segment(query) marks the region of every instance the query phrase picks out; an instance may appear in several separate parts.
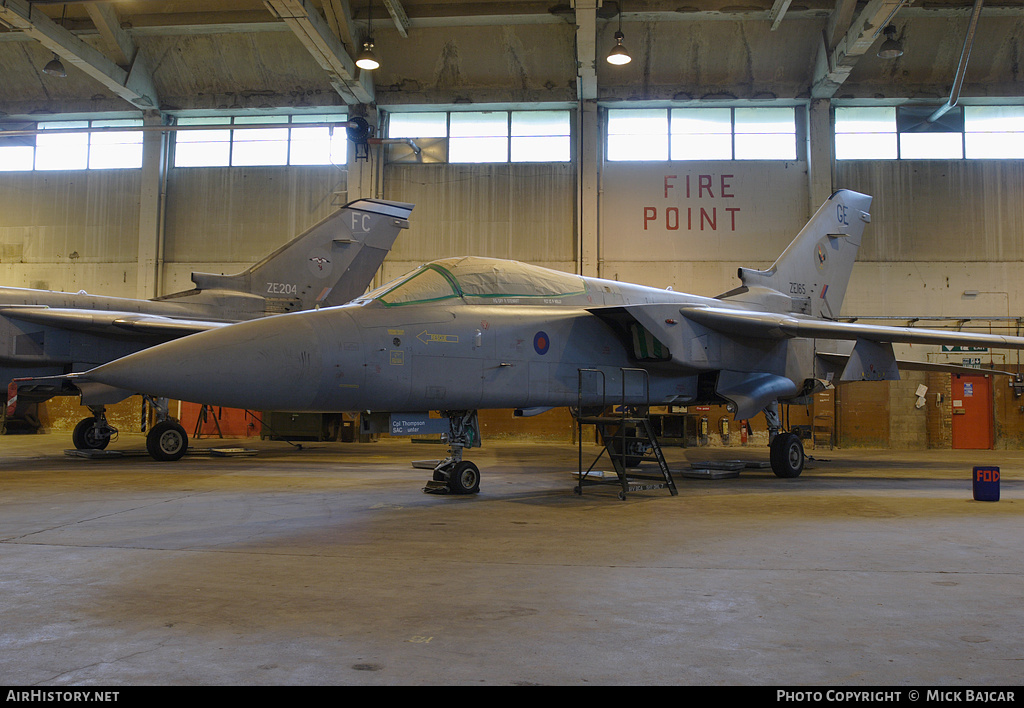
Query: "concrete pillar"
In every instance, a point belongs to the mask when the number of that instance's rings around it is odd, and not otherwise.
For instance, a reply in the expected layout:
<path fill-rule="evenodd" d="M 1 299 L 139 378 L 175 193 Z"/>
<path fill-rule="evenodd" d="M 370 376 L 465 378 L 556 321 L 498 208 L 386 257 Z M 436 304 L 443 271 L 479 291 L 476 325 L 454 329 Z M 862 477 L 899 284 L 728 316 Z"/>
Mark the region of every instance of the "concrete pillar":
<path fill-rule="evenodd" d="M 578 241 L 577 266 L 580 274 L 586 276 L 600 276 L 599 233 L 599 200 L 600 148 L 601 140 L 597 104 L 595 100 L 580 100 L 577 119 L 578 138 L 577 143 L 578 150 L 577 159 L 577 237 Z"/>
<path fill-rule="evenodd" d="M 364 198 L 385 198 L 384 171 L 384 162 L 387 152 L 387 145 L 367 145 L 367 159 L 356 159 L 356 146 L 350 142 L 348 153 L 346 185 L 347 194 L 339 201 L 338 205 Z M 374 129 L 374 137 L 381 137 L 380 115 L 375 106 L 365 105 L 352 106 L 349 114 L 350 118 L 357 116 L 365 118 Z M 382 269 L 378 269 L 371 283 L 371 287 L 377 287 L 383 284 Z"/>
<path fill-rule="evenodd" d="M 141 299 L 149 299 L 161 295 L 164 228 L 163 192 L 166 174 L 169 133 L 165 131 L 143 131 L 142 165 L 140 183 L 140 205 L 137 262 L 137 283 L 136 296 Z M 155 111 L 144 113 L 144 126 L 163 126 L 162 116 Z"/>
<path fill-rule="evenodd" d="M 834 135 L 831 120 L 831 102 L 827 99 L 813 99 L 808 107 L 807 154 L 809 187 L 808 192 L 810 202 L 809 207 L 809 214 L 813 214 L 817 209 L 835 190 L 833 183 L 834 149 Z"/>
<path fill-rule="evenodd" d="M 386 154 L 386 146 L 378 145 L 368 145 L 368 159 L 356 159 L 356 146 L 349 142 L 347 185 L 347 198 L 343 201 L 351 201 L 362 198 L 376 198 L 382 196 L 383 161 Z M 360 116 L 366 119 L 374 129 L 374 137 L 380 137 L 379 114 L 375 106 L 361 105 L 352 107 L 350 117 Z"/>

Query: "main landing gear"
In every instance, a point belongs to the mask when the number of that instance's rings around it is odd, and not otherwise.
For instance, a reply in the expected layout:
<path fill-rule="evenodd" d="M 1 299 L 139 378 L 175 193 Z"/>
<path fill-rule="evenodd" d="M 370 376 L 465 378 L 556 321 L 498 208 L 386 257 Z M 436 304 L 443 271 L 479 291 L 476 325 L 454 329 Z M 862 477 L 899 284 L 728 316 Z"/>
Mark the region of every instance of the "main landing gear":
<path fill-rule="evenodd" d="M 176 461 L 186 453 L 188 446 L 188 439 L 184 428 L 175 420 L 169 417 L 166 406 L 161 404 L 147 396 L 144 400 L 155 409 L 158 421 L 147 434 L 146 442 L 147 450 L 152 458 L 159 461 Z M 105 415 L 105 406 L 89 406 L 94 417 L 81 420 L 76 426 L 71 437 L 76 449 L 87 451 L 104 450 L 112 440 L 116 439 L 118 430 L 107 422 Z"/>
<path fill-rule="evenodd" d="M 446 459 L 432 463 L 413 463 L 416 467 L 433 469 L 432 479 L 424 488 L 424 492 L 438 494 L 475 494 L 479 492 L 480 474 L 478 467 L 473 463 L 462 458 L 463 448 L 479 447 L 480 443 L 480 435 L 477 411 L 445 411 L 441 414 L 449 420 L 449 431 L 447 438 L 449 455 Z"/>
<path fill-rule="evenodd" d="M 778 405 L 776 401 L 764 409 L 764 413 L 769 431 L 770 447 L 770 462 L 773 473 L 779 478 L 794 478 L 800 475 L 804 467 L 805 456 L 801 438 L 794 433 L 781 431 L 781 421 L 778 414 Z"/>
<path fill-rule="evenodd" d="M 184 428 L 176 421 L 168 419 L 156 423 L 147 435 L 146 442 L 147 450 L 152 458 L 158 461 L 177 461 L 188 451 L 188 439 Z"/>

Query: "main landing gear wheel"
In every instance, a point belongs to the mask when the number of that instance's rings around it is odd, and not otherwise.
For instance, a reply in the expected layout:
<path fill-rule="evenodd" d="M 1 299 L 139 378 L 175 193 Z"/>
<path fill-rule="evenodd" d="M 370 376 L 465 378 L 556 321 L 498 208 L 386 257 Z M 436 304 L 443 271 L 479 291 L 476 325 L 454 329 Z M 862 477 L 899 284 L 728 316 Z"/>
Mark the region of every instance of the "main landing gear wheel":
<path fill-rule="evenodd" d="M 175 461 L 179 459 L 186 453 L 188 446 L 188 440 L 184 428 L 176 422 L 170 420 L 166 420 L 156 424 L 147 435 L 146 442 L 148 452 L 157 461 Z"/>
<path fill-rule="evenodd" d="M 802 442 L 797 434 L 789 433 L 780 433 L 772 441 L 770 447 L 770 461 L 772 470 L 777 477 L 784 478 L 794 478 L 799 476 L 803 470 L 805 457 Z"/>
<path fill-rule="evenodd" d="M 451 471 L 448 480 L 449 489 L 452 494 L 474 494 L 479 492 L 480 476 L 479 470 L 475 464 L 469 461 L 464 460 L 455 464 Z"/>
<path fill-rule="evenodd" d="M 79 450 L 102 450 L 106 448 L 112 437 L 110 430 L 106 425 L 97 425 L 97 418 L 85 418 L 78 423 L 73 430 L 72 439 L 75 448 Z"/>

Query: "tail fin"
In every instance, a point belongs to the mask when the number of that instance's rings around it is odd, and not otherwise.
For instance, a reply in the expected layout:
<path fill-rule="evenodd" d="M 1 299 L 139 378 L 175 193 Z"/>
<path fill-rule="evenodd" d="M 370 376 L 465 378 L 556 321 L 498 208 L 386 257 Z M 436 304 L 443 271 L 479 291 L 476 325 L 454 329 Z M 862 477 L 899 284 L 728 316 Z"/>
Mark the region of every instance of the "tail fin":
<path fill-rule="evenodd" d="M 278 249 L 244 272 L 232 275 L 193 273 L 191 278 L 199 291 L 212 290 L 226 291 L 262 298 L 267 301 L 267 312 L 344 304 L 364 293 L 401 230 L 409 227 L 408 218 L 415 205 L 390 201 L 365 199 L 351 202 Z M 273 308 L 271 302 L 288 302 L 286 306 Z"/>
<path fill-rule="evenodd" d="M 738 276 L 746 287 L 763 287 L 783 293 L 793 301 L 793 310 L 829 319 L 838 317 L 866 224 L 870 222 L 869 208 L 872 200 L 870 196 L 847 190 L 838 190 L 823 204 L 771 267 L 764 271 L 740 267 Z"/>

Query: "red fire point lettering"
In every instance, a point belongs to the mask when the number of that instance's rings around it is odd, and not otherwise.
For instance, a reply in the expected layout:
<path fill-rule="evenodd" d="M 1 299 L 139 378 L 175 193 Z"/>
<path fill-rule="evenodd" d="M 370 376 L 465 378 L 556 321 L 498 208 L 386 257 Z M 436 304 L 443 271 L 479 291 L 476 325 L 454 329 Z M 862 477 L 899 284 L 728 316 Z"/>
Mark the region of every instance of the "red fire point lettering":
<path fill-rule="evenodd" d="M 723 174 L 718 176 L 717 185 L 717 196 L 716 193 L 715 176 L 710 174 L 696 175 L 696 194 L 693 193 L 692 175 L 686 175 L 684 179 L 684 192 L 685 198 L 734 198 L 731 181 L 735 176 L 731 174 Z M 676 189 L 675 181 L 678 175 L 666 175 L 664 179 L 664 197 L 668 198 L 670 189 Z"/>
<path fill-rule="evenodd" d="M 681 221 L 680 207 L 667 207 L 660 218 L 658 208 L 653 206 L 644 206 L 643 211 L 643 227 L 645 231 L 650 229 L 652 222 L 662 221 L 662 225 L 666 230 L 673 231 L 680 229 Z M 718 230 L 718 223 L 719 211 L 717 207 L 713 207 L 709 210 L 703 207 L 697 208 L 685 207 L 686 230 L 694 230 L 695 222 L 699 230 Z M 737 207 L 727 207 L 722 210 L 728 214 L 728 230 L 735 231 L 737 226 L 736 215 L 741 209 Z M 727 226 L 723 222 L 723 227 Z"/>
<path fill-rule="evenodd" d="M 700 173 L 692 183 L 691 175 L 684 176 L 683 187 L 685 198 L 711 199 L 736 197 L 731 182 L 735 175 L 729 174 L 715 175 Z M 659 226 L 658 221 L 667 231 L 675 231 L 681 228 L 682 215 L 680 213 L 681 207 L 667 207 L 661 215 L 656 206 L 644 206 L 643 211 L 643 230 Z M 685 207 L 686 230 L 693 230 L 695 226 L 701 230 L 718 230 L 719 207 Z M 679 175 L 665 175 L 663 181 L 663 197 L 668 200 L 671 191 L 677 188 L 676 181 Z M 737 207 L 724 207 L 723 211 L 727 213 L 728 227 L 731 231 L 736 231 L 736 214 L 741 209 Z M 692 185 L 697 193 L 693 194 Z"/>

